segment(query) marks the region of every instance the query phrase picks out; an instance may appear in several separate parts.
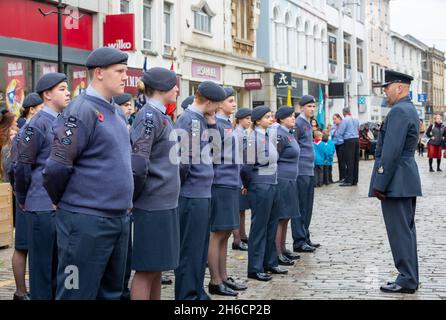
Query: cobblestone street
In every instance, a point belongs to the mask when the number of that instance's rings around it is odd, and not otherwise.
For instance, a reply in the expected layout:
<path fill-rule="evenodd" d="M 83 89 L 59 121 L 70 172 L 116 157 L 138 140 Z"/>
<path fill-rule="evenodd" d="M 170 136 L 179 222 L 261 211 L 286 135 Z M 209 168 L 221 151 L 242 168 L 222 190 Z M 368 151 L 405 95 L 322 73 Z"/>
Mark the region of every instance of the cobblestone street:
<path fill-rule="evenodd" d="M 229 250 L 228 266 L 229 274 L 246 282 L 249 287 L 247 291 L 240 293 L 237 299 L 427 299 L 446 299 L 446 210 L 445 206 L 446 190 L 443 186 L 446 180 L 445 173 L 428 173 L 427 158 L 417 158 L 422 179 L 424 197 L 418 200 L 416 220 L 417 226 L 420 272 L 420 290 L 414 295 L 392 295 L 381 293 L 378 287 L 384 282 L 395 279 L 396 275 L 378 200 L 366 198 L 373 161 L 360 161 L 360 179 L 358 187 L 344 188 L 334 185 L 317 189 L 312 224 L 312 239 L 322 245 L 316 253 L 302 254 L 296 265 L 289 268 L 289 274 L 285 276 L 276 276 L 268 283 L 246 279 L 247 252 Z M 11 299 L 15 288 L 10 262 L 13 249 L 0 249 L 0 299 Z M 163 286 L 162 299 L 173 299 L 173 286 Z M 289 232 L 288 247 L 293 248 Z M 169 271 L 168 275 L 174 280 L 173 273 Z M 337 177 L 337 168 L 334 168 L 335 180 Z M 209 281 L 208 274 L 205 281 L 206 287 Z M 213 296 L 215 300 L 221 297 Z"/>

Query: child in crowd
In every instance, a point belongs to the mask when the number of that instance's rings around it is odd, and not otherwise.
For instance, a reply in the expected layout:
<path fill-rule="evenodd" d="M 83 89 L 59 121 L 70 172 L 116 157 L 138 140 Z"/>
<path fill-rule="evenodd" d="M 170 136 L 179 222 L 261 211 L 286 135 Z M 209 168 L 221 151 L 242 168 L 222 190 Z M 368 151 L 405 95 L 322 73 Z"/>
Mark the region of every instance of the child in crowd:
<path fill-rule="evenodd" d="M 321 187 L 323 184 L 323 175 L 325 160 L 325 144 L 322 140 L 322 134 L 320 131 L 316 130 L 313 134 L 313 145 L 315 153 L 315 181 L 316 187 Z"/>
<path fill-rule="evenodd" d="M 322 140 L 325 145 L 325 161 L 323 169 L 323 184 L 328 185 L 333 183 L 332 174 L 332 169 L 335 150 L 335 145 L 331 139 L 328 130 L 326 130 L 323 135 Z"/>

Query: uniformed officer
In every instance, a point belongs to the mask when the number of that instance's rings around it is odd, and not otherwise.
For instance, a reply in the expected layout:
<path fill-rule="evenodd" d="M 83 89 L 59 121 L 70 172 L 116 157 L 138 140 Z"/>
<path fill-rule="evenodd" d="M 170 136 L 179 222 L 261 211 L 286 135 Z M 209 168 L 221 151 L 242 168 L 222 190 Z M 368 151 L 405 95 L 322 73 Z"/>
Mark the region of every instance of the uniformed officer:
<path fill-rule="evenodd" d="M 43 185 L 42 172 L 51 151 L 51 145 L 54 138 L 52 127 L 54 121 L 70 102 L 70 95 L 66 75 L 61 73 L 50 73 L 43 76 L 36 85 L 36 91 L 44 100 L 44 108 L 24 126 L 17 145 L 18 157 L 15 172 L 15 188 L 19 206 L 29 214 L 31 223 L 29 238 L 30 291 L 32 300 L 50 300 L 55 298 L 56 288 L 57 248 L 55 217 L 55 212 L 50 198 Z"/>
<path fill-rule="evenodd" d="M 25 97 L 25 98 L 22 105 L 22 110 L 21 117 L 17 120 L 17 124 L 18 128 L 22 128 L 25 124 L 29 122 L 30 119 L 42 109 L 43 105 L 43 101 L 37 92 L 33 92 L 29 94 Z"/>
<path fill-rule="evenodd" d="M 180 171 L 181 187 L 179 201 L 180 229 L 180 265 L 175 271 L 175 299 L 180 300 L 206 300 L 210 299 L 204 290 L 203 285 L 208 254 L 211 193 L 211 188 L 214 176 L 213 166 L 209 146 L 209 129 L 216 129 L 215 113 L 220 103 L 227 98 L 223 88 L 211 81 L 205 81 L 199 85 L 193 104 L 188 107 L 177 120 L 176 131 L 180 139 L 181 155 Z"/>
<path fill-rule="evenodd" d="M 179 263 L 180 236 L 179 232 L 178 199 L 180 188 L 179 166 L 178 159 L 171 158 L 176 142 L 172 137 L 174 130 L 171 118 L 167 115 L 165 105 L 175 103 L 178 92 L 176 73 L 164 68 L 154 67 L 143 75 L 142 80 L 145 85 L 146 94 L 149 98 L 148 102 L 139 112 L 131 129 L 132 151 L 132 164 L 135 188 L 133 213 L 134 221 L 134 241 L 132 257 L 132 268 L 136 272 L 132 281 L 131 292 L 131 300 L 159 300 L 161 296 L 161 272 L 176 269 Z"/>
<path fill-rule="evenodd" d="M 236 108 L 235 92 L 233 88 L 227 87 L 224 89 L 226 93 L 226 98 L 220 105 L 217 115 L 217 127 L 219 135 L 212 139 L 214 167 L 214 178 L 212 188 L 211 215 L 210 225 L 211 231 L 209 244 L 208 263 L 211 277 L 209 285 L 209 293 L 214 294 L 228 296 L 237 296 L 239 291 L 248 289 L 244 284 L 239 283 L 227 275 L 226 261 L 228 240 L 233 230 L 239 228 L 240 219 L 239 210 L 239 195 L 241 187 L 240 172 L 240 166 L 241 162 L 237 136 L 235 135 L 230 117 L 235 112 Z"/>
<path fill-rule="evenodd" d="M 246 233 L 245 224 L 245 211 L 250 209 L 249 200 L 247 192 L 247 189 L 243 188 L 240 190 L 239 199 L 240 221 L 240 228 L 233 231 L 233 237 L 232 250 L 248 251 L 248 237 Z M 252 110 L 248 108 L 241 108 L 236 112 L 235 117 L 235 132 L 238 138 L 239 144 L 239 148 L 243 149 L 244 140 L 246 142 L 252 122 L 251 121 L 251 116 Z"/>
<path fill-rule="evenodd" d="M 12 259 L 12 267 L 16 284 L 16 291 L 14 294 L 14 300 L 29 300 L 30 296 L 27 292 L 25 277 L 26 269 L 26 264 L 28 253 L 28 237 L 30 221 L 30 217 L 20 208 L 16 197 L 14 197 L 15 201 L 15 234 L 14 238 L 15 242 L 15 248 Z M 37 93 L 34 92 L 27 95 L 24 100 L 22 107 L 24 108 L 23 117 L 18 120 L 18 125 L 21 128 L 13 140 L 11 148 L 11 158 L 10 165 L 8 169 L 8 175 L 15 194 L 14 177 L 14 172 L 16 167 L 18 155 L 18 142 L 20 139 L 20 135 L 24 133 L 22 129 L 31 119 L 31 118 L 41 110 L 43 106 L 43 101 Z"/>
<path fill-rule="evenodd" d="M 127 54 L 113 48 L 100 48 L 93 51 L 89 56 L 86 64 L 89 69 L 92 80 L 91 84 L 64 112 L 56 121 L 53 127 L 55 135 L 50 157 L 47 162 L 44 172 L 44 184 L 53 202 L 58 208 L 56 221 L 57 227 L 59 261 L 56 299 L 120 299 L 122 295 L 127 254 L 129 230 L 129 210 L 132 206 L 133 186 L 130 138 L 125 119 L 111 97 L 123 94 L 127 75 Z"/>
<path fill-rule="evenodd" d="M 277 129 L 277 149 L 279 157 L 278 160 L 278 183 L 280 199 L 279 222 L 276 237 L 276 249 L 278 256 L 279 265 L 289 266 L 294 265 L 294 261 L 300 257 L 286 249 L 285 243 L 288 223 L 291 218 L 300 216 L 298 204 L 297 189 L 297 181 L 299 165 L 300 148 L 294 136 L 294 128 L 295 124 L 294 107 L 283 106 L 278 109 L 275 116 L 279 125 Z"/>
<path fill-rule="evenodd" d="M 391 108 L 381 129 L 376 150 L 376 158 L 371 180 L 369 196 L 378 198 L 381 202 L 382 210 L 395 266 L 399 273 L 396 280 L 380 287 L 382 291 L 393 293 L 413 293 L 418 289 L 419 281 L 415 219 L 416 203 L 416 196 L 422 196 L 421 185 L 418 169 L 414 156 L 417 147 L 419 132 L 419 117 L 409 95 L 410 84 L 413 79 L 411 76 L 391 70 L 385 70 L 385 77 L 384 90 Z"/>
<path fill-rule="evenodd" d="M 248 138 L 244 151 L 247 161 L 242 167 L 241 176 L 243 182 L 243 186 L 247 189 L 251 207 L 251 225 L 249 237 L 248 260 L 248 278 L 263 281 L 269 281 L 273 278 L 266 272 L 270 272 L 276 274 L 284 274 L 289 271 L 278 267 L 277 253 L 275 249 L 275 239 L 278 221 L 279 207 L 279 191 L 277 183 L 277 156 L 275 133 L 267 131 L 273 123 L 273 118 L 271 110 L 266 106 L 258 106 L 253 111 L 251 117 L 254 130 Z"/>
<path fill-rule="evenodd" d="M 291 223 L 293 238 L 293 248 L 294 252 L 314 252 L 319 245 L 311 242 L 309 228 L 311 221 L 313 209 L 315 181 L 314 176 L 314 163 L 315 155 L 313 145 L 313 134 L 310 120 L 314 115 L 314 111 L 316 107 L 316 101 L 314 97 L 310 95 L 305 95 L 300 99 L 299 104 L 301 107 L 301 113 L 296 119 L 295 136 L 301 150 L 299 160 L 299 173 L 297 179 L 297 194 L 299 206 L 300 217 L 295 217 L 291 219 Z"/>

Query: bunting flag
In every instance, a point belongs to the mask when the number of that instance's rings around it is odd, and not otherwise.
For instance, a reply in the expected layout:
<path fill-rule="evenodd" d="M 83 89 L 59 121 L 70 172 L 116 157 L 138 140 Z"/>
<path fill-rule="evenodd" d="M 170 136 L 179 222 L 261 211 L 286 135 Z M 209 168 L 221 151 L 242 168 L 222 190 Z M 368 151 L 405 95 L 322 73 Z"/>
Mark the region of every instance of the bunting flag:
<path fill-rule="evenodd" d="M 166 110 L 167 114 L 171 117 L 172 121 L 174 119 L 174 115 L 176 108 L 176 103 L 171 103 L 173 104 L 167 104 L 166 106 Z M 170 69 L 172 71 L 174 71 L 174 63 L 173 60 Z"/>
<path fill-rule="evenodd" d="M 319 95 L 318 104 L 317 121 L 320 128 L 322 131 L 325 127 L 325 110 L 324 105 L 325 107 L 323 94 L 322 89 L 319 85 Z"/>

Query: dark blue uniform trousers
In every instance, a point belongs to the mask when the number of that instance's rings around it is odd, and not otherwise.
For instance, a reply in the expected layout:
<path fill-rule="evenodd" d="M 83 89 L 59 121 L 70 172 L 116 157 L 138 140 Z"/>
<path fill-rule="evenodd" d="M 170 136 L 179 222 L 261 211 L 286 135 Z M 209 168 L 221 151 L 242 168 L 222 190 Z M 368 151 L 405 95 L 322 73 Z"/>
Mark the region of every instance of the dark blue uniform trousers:
<path fill-rule="evenodd" d="M 416 202 L 416 197 L 411 198 L 389 198 L 381 202 L 384 219 L 395 266 L 399 272 L 396 283 L 404 288 L 413 289 L 417 289 L 419 281 L 418 267 L 417 248 L 415 220 Z"/>
<path fill-rule="evenodd" d="M 29 276 L 30 294 L 32 300 L 51 300 L 55 299 L 56 289 L 57 261 L 57 245 L 55 219 L 55 212 L 51 211 L 44 211 L 40 212 L 32 212 L 24 213 L 30 215 L 31 226 L 30 227 L 30 234 L 28 235 L 29 243 Z"/>
<path fill-rule="evenodd" d="M 59 264 L 57 274 L 57 291 L 56 300 L 92 300 L 96 299 L 107 300 L 118 300 L 122 297 L 127 257 L 129 230 L 129 216 L 109 218 L 69 212 L 61 209 L 57 211 L 56 221 L 58 241 L 58 248 Z"/>
<path fill-rule="evenodd" d="M 309 228 L 311 221 L 313 209 L 314 196 L 315 180 L 314 176 L 298 176 L 297 181 L 297 187 L 299 203 L 300 217 L 296 217 L 291 219 L 291 225 L 293 240 L 293 244 L 294 248 L 300 247 L 306 243 L 310 242 L 310 233 Z"/>
<path fill-rule="evenodd" d="M 180 235 L 180 260 L 178 268 L 175 271 L 175 300 L 209 300 L 209 297 L 205 291 L 203 285 L 208 254 L 210 226 L 210 217 L 211 199 L 203 198 L 187 198 L 180 196 L 179 201 Z"/>
<path fill-rule="evenodd" d="M 128 247 L 127 256 L 126 267 L 125 272 L 124 285 L 122 297 L 121 299 L 124 300 L 130 300 L 130 289 L 129 287 L 131 275 L 131 271 L 132 251 L 133 247 L 132 234 L 133 216 L 130 216 L 129 227 Z"/>
<path fill-rule="evenodd" d="M 264 272 L 264 269 L 278 266 L 277 252 L 275 246 L 275 240 L 278 223 L 280 206 L 279 203 L 279 190 L 278 185 L 262 184 L 250 184 L 248 193 L 251 209 L 251 224 L 249 236 L 248 257 L 248 273 L 255 273 Z"/>

